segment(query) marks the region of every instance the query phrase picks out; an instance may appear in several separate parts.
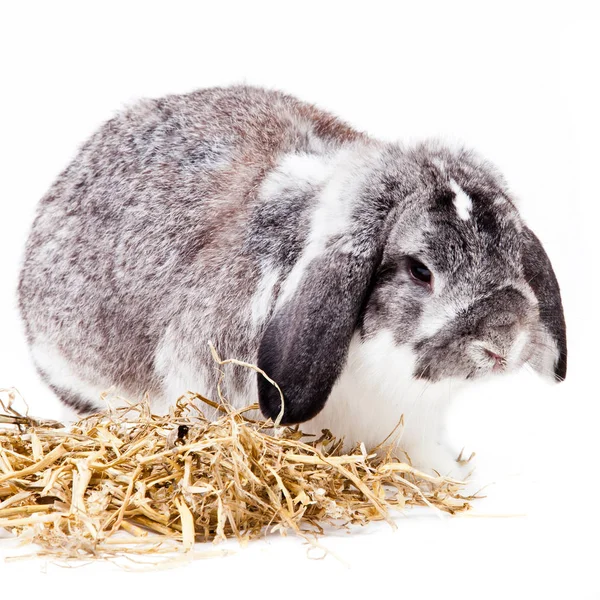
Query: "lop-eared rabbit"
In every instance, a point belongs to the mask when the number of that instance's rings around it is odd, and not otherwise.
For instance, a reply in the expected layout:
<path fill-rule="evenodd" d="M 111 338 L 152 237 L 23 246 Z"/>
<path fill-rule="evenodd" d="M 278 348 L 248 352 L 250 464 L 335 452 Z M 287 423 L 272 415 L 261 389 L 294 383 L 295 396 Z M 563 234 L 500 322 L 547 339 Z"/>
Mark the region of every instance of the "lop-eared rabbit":
<path fill-rule="evenodd" d="M 279 384 L 285 397 L 283 423 L 305 422 L 304 431 L 317 433 L 326 426 L 351 444 L 362 440 L 368 448 L 382 442 L 404 414 L 406 427 L 398 439 L 416 465 L 446 474 L 461 473 L 443 434 L 449 386 L 521 368 L 525 363 L 558 382 L 566 376 L 566 334 L 558 283 L 542 245 L 521 218 L 500 174 L 472 152 L 430 142 L 411 147 L 375 140 L 319 109 L 282 93 L 240 85 L 141 101 L 105 123 L 83 146 L 40 203 L 27 246 L 19 287 L 20 306 L 36 369 L 63 402 L 81 414 L 102 408 L 99 394 L 108 389 L 125 398 L 138 399 L 148 392 L 153 410 L 166 411 L 187 389 L 215 398 L 219 371 L 208 346 L 211 341 L 221 356 L 255 363 Z M 236 407 L 259 401 L 263 416 L 275 418 L 282 407 L 278 390 L 250 368 L 230 367 L 223 387 L 226 396 Z"/>

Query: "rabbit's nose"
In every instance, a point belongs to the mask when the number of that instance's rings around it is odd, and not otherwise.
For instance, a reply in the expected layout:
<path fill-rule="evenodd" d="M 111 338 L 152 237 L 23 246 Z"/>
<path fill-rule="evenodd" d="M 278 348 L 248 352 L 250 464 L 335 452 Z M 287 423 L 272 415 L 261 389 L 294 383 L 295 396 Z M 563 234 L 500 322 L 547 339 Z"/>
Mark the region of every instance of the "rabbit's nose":
<path fill-rule="evenodd" d="M 484 348 L 485 354 L 495 361 L 493 368 L 494 371 L 499 371 L 503 370 L 506 366 L 507 362 L 505 357 L 498 354 L 492 351 L 487 348 Z"/>

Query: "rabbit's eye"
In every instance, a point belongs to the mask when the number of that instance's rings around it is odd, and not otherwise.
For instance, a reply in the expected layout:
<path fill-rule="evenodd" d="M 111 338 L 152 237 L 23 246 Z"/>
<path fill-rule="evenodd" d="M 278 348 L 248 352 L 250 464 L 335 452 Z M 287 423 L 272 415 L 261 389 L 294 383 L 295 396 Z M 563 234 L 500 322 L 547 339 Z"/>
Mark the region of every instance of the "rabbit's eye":
<path fill-rule="evenodd" d="M 432 273 L 424 264 L 417 260 L 409 258 L 409 272 L 413 279 L 422 284 L 430 286 L 432 282 Z"/>

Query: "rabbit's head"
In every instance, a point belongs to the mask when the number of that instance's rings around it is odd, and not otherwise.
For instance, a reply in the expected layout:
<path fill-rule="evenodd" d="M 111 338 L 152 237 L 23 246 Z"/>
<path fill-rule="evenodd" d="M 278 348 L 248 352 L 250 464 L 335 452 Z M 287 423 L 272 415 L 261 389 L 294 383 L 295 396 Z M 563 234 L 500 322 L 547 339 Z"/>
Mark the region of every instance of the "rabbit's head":
<path fill-rule="evenodd" d="M 284 294 L 266 328 L 259 351 L 259 366 L 279 384 L 285 396 L 284 424 L 305 421 L 317 414 L 323 407 L 344 364 L 351 338 L 356 333 L 366 340 L 385 329 L 393 334 L 394 344 L 409 349 L 414 360 L 413 378 L 437 381 L 447 378 L 465 380 L 518 369 L 526 364 L 559 382 L 566 377 L 566 333 L 559 288 L 551 265 L 537 237 L 525 226 L 500 176 L 490 165 L 466 151 L 451 151 L 429 143 L 407 151 L 391 144 L 371 153 L 363 162 L 347 170 L 340 181 L 321 190 L 312 227 L 319 225 L 317 219 L 334 222 L 316 244 L 312 235 L 289 278 L 295 282 Z M 259 375 L 259 395 L 262 412 L 274 418 L 281 408 L 279 392 Z"/>

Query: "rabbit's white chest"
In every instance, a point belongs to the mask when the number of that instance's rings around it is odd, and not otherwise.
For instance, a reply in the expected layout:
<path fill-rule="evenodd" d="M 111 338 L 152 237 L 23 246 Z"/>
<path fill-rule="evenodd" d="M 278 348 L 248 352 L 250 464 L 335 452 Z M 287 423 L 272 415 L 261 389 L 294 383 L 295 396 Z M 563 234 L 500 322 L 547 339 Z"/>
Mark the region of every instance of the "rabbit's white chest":
<path fill-rule="evenodd" d="M 394 343 L 392 331 L 386 330 L 363 342 L 358 334 L 353 337 L 345 367 L 333 390 L 323 411 L 302 427 L 304 431 L 319 433 L 322 428 L 329 428 L 337 437 L 344 436 L 347 448 L 362 441 L 367 448 L 376 446 L 385 440 L 404 417 L 404 425 L 395 432 L 398 446 L 407 452 L 416 466 L 441 469 L 449 472 L 455 465 L 452 460 L 452 452 L 445 444 L 443 433 L 447 409 L 452 393 L 460 384 L 456 381 L 448 380 L 438 383 L 413 378 L 415 355 L 408 346 L 399 346 Z"/>

